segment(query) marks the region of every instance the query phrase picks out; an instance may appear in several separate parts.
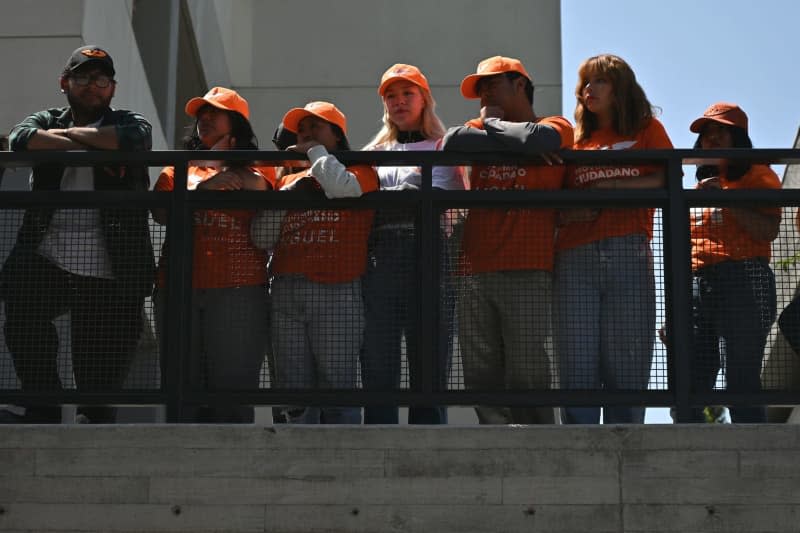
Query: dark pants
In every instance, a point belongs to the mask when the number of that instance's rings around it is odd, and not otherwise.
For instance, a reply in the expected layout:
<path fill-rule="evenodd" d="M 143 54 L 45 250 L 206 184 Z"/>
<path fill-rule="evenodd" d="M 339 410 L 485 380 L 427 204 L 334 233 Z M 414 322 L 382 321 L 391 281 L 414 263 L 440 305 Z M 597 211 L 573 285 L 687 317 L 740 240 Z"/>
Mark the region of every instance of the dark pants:
<path fill-rule="evenodd" d="M 786 307 L 781 314 L 778 320 L 780 329 L 790 346 L 796 354 L 800 354 L 800 296 L 796 295 L 790 303 Z"/>
<path fill-rule="evenodd" d="M 737 261 L 728 261 L 700 269 L 695 273 L 693 297 L 694 345 L 693 379 L 695 392 L 713 391 L 720 368 L 725 368 L 725 377 L 728 391 L 740 393 L 757 393 L 761 390 L 760 375 L 766 340 L 776 315 L 776 290 L 774 274 L 765 259 L 750 259 Z M 765 408 L 761 406 L 730 406 L 731 418 L 734 423 L 757 423 L 766 421 Z M 705 421 L 699 408 L 694 417 L 697 422 Z M 724 351 L 720 351 L 720 341 L 723 341 Z"/>
<path fill-rule="evenodd" d="M 142 328 L 142 298 L 124 290 L 119 281 L 74 275 L 61 269 L 39 254 L 29 254 L 6 264 L 4 275 L 6 286 L 5 302 L 6 318 L 4 330 L 7 347 L 11 353 L 17 375 L 24 391 L 57 391 L 62 389 L 57 366 L 59 338 L 53 319 L 70 311 L 72 365 L 77 390 L 83 392 L 107 392 L 119 390 L 127 375 Z M 114 423 L 115 409 L 103 406 L 80 408 L 92 423 Z M 57 422 L 61 419 L 56 407 L 43 408 L 32 407 L 26 410 L 32 422 Z"/>
<path fill-rule="evenodd" d="M 418 350 L 419 336 L 419 293 L 416 240 L 413 230 L 399 229 L 379 229 L 373 233 L 370 257 L 363 285 L 365 308 L 365 334 L 361 360 L 362 380 L 365 389 L 378 390 L 400 389 L 402 340 L 405 335 L 405 351 L 409 369 L 409 386 L 413 389 L 419 387 L 423 366 L 430 363 L 421 360 Z M 443 244 L 441 284 L 444 288 L 440 312 L 440 328 L 437 334 L 438 361 L 435 366 L 434 384 L 437 390 L 446 390 L 449 367 L 453 308 L 447 273 L 448 257 Z M 447 424 L 447 415 L 445 407 L 431 406 L 410 406 L 409 424 Z M 397 406 L 371 406 L 364 407 L 364 424 L 397 424 L 399 417 Z"/>
<path fill-rule="evenodd" d="M 190 357 L 188 371 L 191 387 L 199 391 L 256 391 L 259 387 L 261 369 L 267 351 L 269 320 L 268 296 L 264 285 L 206 289 L 196 288 L 192 290 Z M 183 421 L 193 423 L 227 423 L 248 424 L 254 422 L 254 411 L 252 406 L 232 402 L 208 406 L 185 406 Z M 169 325 L 166 291 L 158 289 L 155 299 L 158 334 L 162 343 L 166 340 L 164 333 Z M 162 346 L 162 353 L 168 353 Z"/>

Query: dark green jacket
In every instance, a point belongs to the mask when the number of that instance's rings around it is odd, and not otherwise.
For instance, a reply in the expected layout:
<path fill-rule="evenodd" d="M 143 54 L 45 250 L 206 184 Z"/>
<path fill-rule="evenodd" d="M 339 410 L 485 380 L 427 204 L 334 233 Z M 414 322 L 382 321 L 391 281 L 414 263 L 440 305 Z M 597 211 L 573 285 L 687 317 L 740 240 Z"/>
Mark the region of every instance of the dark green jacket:
<path fill-rule="evenodd" d="M 154 255 L 149 231 L 148 210 L 141 208 L 115 207 L 100 209 L 100 221 L 115 278 L 123 283 L 124 287 L 143 296 L 150 294 L 154 277 Z M 126 110 L 115 110 L 108 108 L 99 126 L 115 126 L 121 151 L 146 151 L 152 148 L 151 126 L 143 116 Z M 149 191 L 149 176 L 145 165 L 129 165 L 101 166 L 94 166 L 94 189 L 98 191 Z M 29 140 L 38 129 L 68 128 L 73 125 L 70 109 L 66 107 L 44 110 L 31 115 L 13 128 L 9 137 L 10 150 L 15 151 L 25 151 Z M 28 208 L 25 213 L 12 255 L 35 253 L 47 230 L 54 212 L 54 208 Z M 32 173 L 32 190 L 37 191 L 52 191 L 59 190 L 65 166 L 57 163 L 37 165 Z M 15 275 L 6 271 L 11 261 L 7 261 L 4 267 L 3 280 L 5 284 L 14 284 Z M 21 257 L 17 257 L 13 264 L 19 264 Z"/>

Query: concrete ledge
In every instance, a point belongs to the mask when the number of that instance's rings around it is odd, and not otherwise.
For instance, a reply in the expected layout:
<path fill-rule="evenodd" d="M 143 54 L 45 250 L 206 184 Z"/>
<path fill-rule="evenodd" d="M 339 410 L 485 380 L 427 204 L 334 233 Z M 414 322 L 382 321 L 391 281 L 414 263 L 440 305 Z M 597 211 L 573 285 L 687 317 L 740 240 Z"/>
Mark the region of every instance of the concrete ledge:
<path fill-rule="evenodd" d="M 291 427 L 170 425 L 62 426 L 4 426 L 0 436 L 0 531 L 58 532 L 210 531 L 329 532 L 632 532 L 705 531 L 796 532 L 800 513 L 800 427 L 793 425 L 734 426 L 706 425 L 691 426 L 393 427 Z"/>

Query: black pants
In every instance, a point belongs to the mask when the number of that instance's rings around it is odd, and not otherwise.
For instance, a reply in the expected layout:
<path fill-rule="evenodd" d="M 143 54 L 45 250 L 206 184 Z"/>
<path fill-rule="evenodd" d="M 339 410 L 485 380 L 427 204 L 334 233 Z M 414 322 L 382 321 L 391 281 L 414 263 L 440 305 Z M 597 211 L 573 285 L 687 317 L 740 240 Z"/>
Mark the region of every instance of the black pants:
<path fill-rule="evenodd" d="M 782 312 L 778 321 L 780 329 L 789 344 L 796 354 L 800 354 L 800 296 L 795 296 Z"/>
<path fill-rule="evenodd" d="M 72 364 L 77 389 L 82 392 L 107 392 L 119 390 L 126 377 L 142 327 L 141 307 L 144 299 L 124 289 L 118 281 L 75 275 L 61 269 L 39 254 L 28 254 L 9 260 L 4 269 L 6 307 L 5 340 L 13 359 L 16 372 L 24 391 L 57 391 L 62 389 L 57 366 L 59 337 L 53 319 L 70 311 Z M 80 410 L 94 423 L 113 423 L 116 410 L 107 407 L 93 407 Z M 41 422 L 58 422 L 46 418 L 55 417 L 55 408 L 31 408 L 30 412 L 45 413 Z"/>
<path fill-rule="evenodd" d="M 776 288 L 774 275 L 766 260 L 755 258 L 720 263 L 699 269 L 694 275 L 693 306 L 694 345 L 693 378 L 695 391 L 706 392 L 714 390 L 719 370 L 724 367 L 727 391 L 753 394 L 755 400 L 761 389 L 760 375 L 766 342 L 776 314 Z M 766 423 L 766 412 L 764 407 L 759 405 L 730 406 L 732 422 L 737 423 Z M 697 409 L 693 415 L 696 422 L 705 421 L 701 411 Z M 720 340 L 724 341 L 724 353 L 720 347 Z"/>

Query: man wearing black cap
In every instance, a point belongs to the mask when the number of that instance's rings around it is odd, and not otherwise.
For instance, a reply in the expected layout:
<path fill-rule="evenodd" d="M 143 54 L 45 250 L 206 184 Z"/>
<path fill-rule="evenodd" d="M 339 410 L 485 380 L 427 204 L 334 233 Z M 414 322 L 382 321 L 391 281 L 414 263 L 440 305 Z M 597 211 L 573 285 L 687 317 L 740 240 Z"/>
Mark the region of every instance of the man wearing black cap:
<path fill-rule="evenodd" d="M 52 320 L 70 311 L 72 366 L 78 391 L 113 391 L 122 387 L 142 326 L 141 311 L 144 297 L 151 292 L 154 264 L 146 209 L 109 207 L 98 209 L 59 209 L 37 207 L 27 209 L 14 248 L 2 268 L 2 283 L 6 309 L 5 336 L 23 391 L 58 391 L 61 387 L 57 365 L 59 334 Z M 60 87 L 70 106 L 44 110 L 30 115 L 10 131 L 10 148 L 14 151 L 41 150 L 109 150 L 138 151 L 151 149 L 151 125 L 139 114 L 109 107 L 116 88 L 114 63 L 109 53 L 96 46 L 82 46 L 72 53 L 60 77 Z M 33 168 L 32 185 L 33 191 L 147 191 L 150 185 L 146 168 L 140 165 L 115 165 L 87 167 L 66 167 L 58 163 L 45 163 Z M 59 407 L 30 406 L 26 411 L 25 422 L 59 422 Z M 113 423 L 115 410 L 104 406 L 79 410 L 93 423 Z"/>

